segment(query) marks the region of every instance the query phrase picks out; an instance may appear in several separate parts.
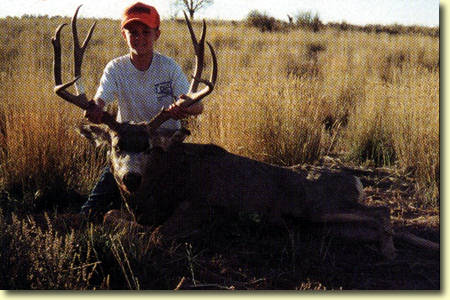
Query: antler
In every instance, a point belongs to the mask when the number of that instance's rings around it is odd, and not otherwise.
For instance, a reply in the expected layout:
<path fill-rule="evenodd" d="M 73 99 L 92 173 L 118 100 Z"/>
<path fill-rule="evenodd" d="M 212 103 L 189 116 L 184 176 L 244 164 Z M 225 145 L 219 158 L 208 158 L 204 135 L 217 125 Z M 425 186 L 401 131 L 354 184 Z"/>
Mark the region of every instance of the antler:
<path fill-rule="evenodd" d="M 204 54 L 206 30 L 206 23 L 203 19 L 203 24 L 201 37 L 198 43 L 191 24 L 185 12 L 183 12 L 185 17 L 186 22 L 190 32 L 191 37 L 195 52 L 196 63 L 194 71 L 193 79 L 191 83 L 189 91 L 186 96 L 192 101 L 189 106 L 199 101 L 211 93 L 215 85 L 217 77 L 217 61 L 214 49 L 210 43 L 206 42 L 210 50 L 213 62 L 211 72 L 211 76 L 209 81 L 207 80 L 201 79 L 204 61 Z M 207 86 L 205 88 L 198 92 L 197 91 L 199 83 L 203 83 Z"/>
<path fill-rule="evenodd" d="M 81 69 L 84 53 L 91 38 L 96 22 L 93 23 L 81 47 L 79 42 L 76 22 L 79 9 L 82 5 L 77 7 L 71 22 L 74 48 L 74 73 L 75 79 L 67 83 L 63 84 L 61 74 L 61 50 L 60 33 L 63 28 L 68 24 L 64 23 L 57 27 L 54 38 L 52 36 L 52 42 L 54 50 L 54 59 L 53 63 L 55 86 L 54 91 L 58 96 L 71 103 L 85 110 L 90 106 L 96 104 L 92 101 L 89 101 L 85 94 L 83 86 L 79 81 L 81 77 Z M 102 118 L 102 122 L 112 128 L 117 124 L 114 118 L 106 112 L 104 112 Z M 65 90 L 74 84 L 75 83 L 78 95 L 75 95 Z"/>
<path fill-rule="evenodd" d="M 184 13 L 185 18 L 190 34 L 195 51 L 196 65 L 195 63 L 194 73 L 188 93 L 184 97 L 187 102 L 186 107 L 188 107 L 199 101 L 208 95 L 213 91 L 217 77 L 217 60 L 214 49 L 210 43 L 206 42 L 211 53 L 212 59 L 211 75 L 209 80 L 202 79 L 201 76 L 203 70 L 206 28 L 206 22 L 203 21 L 202 33 L 199 41 L 198 42 L 190 22 L 185 12 Z M 147 125 L 150 131 L 154 131 L 163 123 L 171 118 L 170 114 L 166 109 L 162 109 Z M 207 85 L 202 90 L 198 91 L 197 90 L 200 83 Z"/>

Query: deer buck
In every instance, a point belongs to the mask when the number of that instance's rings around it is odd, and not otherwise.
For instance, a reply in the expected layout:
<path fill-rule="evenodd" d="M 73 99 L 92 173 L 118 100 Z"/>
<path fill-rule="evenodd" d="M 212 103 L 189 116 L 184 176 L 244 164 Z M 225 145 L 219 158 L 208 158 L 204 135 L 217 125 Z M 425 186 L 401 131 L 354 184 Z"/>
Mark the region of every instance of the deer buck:
<path fill-rule="evenodd" d="M 166 209 L 163 223 L 158 229 L 162 237 L 181 231 L 189 215 L 196 219 L 202 219 L 202 212 L 208 212 L 211 208 L 234 211 L 256 213 L 266 217 L 275 224 L 284 224 L 284 217 L 310 222 L 327 224 L 331 231 L 344 238 L 377 243 L 383 256 L 392 259 L 395 255 L 389 209 L 382 207 L 369 207 L 359 203 L 364 197 L 362 183 L 357 177 L 343 173 L 321 172 L 314 174 L 296 171 L 292 168 L 272 165 L 230 153 L 217 145 L 186 143 L 182 141 L 190 133 L 185 129 L 172 131 L 159 129 L 160 125 L 170 118 L 164 109 L 149 122 L 141 123 L 119 123 L 107 112 L 103 112 L 102 125 L 82 125 L 80 133 L 97 144 L 108 146 L 111 168 L 122 195 L 123 209 L 137 224 L 150 225 L 155 221 L 151 216 L 153 212 Z M 83 92 L 76 95 L 65 90 L 80 79 L 83 55 L 93 31 L 95 23 L 91 27 L 82 46 L 79 45 L 76 22 L 78 7 L 72 20 L 75 68 L 75 79 L 63 85 L 61 78 L 61 58 L 60 33 L 65 23 L 59 26 L 52 40 L 54 48 L 54 60 L 55 94 L 83 109 L 92 104 Z M 206 26 L 204 21 L 200 41 L 196 38 L 190 22 L 185 14 L 186 21 L 194 47 L 196 60 L 195 71 L 187 97 L 189 104 L 199 101 L 213 91 L 217 77 L 217 60 L 213 47 L 207 42 L 212 58 L 212 68 L 209 81 L 202 79 Z M 431 248 L 439 249 L 439 245 L 425 240 Z M 197 92 L 200 83 L 206 86 Z M 419 237 L 415 244 L 423 242 Z"/>

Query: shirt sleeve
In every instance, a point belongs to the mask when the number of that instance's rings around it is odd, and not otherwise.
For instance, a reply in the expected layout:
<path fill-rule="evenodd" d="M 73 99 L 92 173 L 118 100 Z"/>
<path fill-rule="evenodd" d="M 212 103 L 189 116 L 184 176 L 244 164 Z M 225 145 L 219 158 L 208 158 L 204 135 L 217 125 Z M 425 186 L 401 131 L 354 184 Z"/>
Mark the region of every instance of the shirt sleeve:
<path fill-rule="evenodd" d="M 112 61 L 107 64 L 101 77 L 99 86 L 95 95 L 94 99 L 100 99 L 104 100 L 106 104 L 113 102 L 117 93 L 117 83 L 115 79 L 114 72 L 114 64 Z"/>
<path fill-rule="evenodd" d="M 175 63 L 174 64 L 174 72 L 172 84 L 172 88 L 174 96 L 178 98 L 181 94 L 185 94 L 188 92 L 190 84 L 189 83 L 186 76 L 179 65 Z"/>

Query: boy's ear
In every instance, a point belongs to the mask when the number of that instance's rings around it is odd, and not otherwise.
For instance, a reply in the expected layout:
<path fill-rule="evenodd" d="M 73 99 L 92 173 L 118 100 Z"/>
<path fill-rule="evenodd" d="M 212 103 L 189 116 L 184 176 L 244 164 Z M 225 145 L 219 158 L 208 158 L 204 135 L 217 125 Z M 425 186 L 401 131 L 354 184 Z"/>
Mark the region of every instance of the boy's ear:
<path fill-rule="evenodd" d="M 125 30 L 123 28 L 121 31 L 122 37 L 123 37 L 125 41 L 127 41 L 126 36 Z"/>
<path fill-rule="evenodd" d="M 155 40 L 156 42 L 159 38 L 161 33 L 160 29 L 155 29 Z"/>
<path fill-rule="evenodd" d="M 81 135 L 85 137 L 92 142 L 94 142 L 97 147 L 101 145 L 111 145 L 111 137 L 109 133 L 109 128 L 102 125 L 81 125 L 77 130 Z"/>

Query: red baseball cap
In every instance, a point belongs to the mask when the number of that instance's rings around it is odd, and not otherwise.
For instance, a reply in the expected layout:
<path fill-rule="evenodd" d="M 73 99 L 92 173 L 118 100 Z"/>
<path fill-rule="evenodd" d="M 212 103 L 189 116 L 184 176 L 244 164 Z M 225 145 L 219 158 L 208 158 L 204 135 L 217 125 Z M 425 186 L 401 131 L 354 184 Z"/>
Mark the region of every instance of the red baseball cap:
<path fill-rule="evenodd" d="M 139 2 L 137 2 L 126 8 L 123 14 L 121 24 L 121 30 L 128 24 L 134 22 L 140 22 L 146 25 L 150 28 L 159 28 L 160 24 L 160 17 L 155 7 Z"/>

